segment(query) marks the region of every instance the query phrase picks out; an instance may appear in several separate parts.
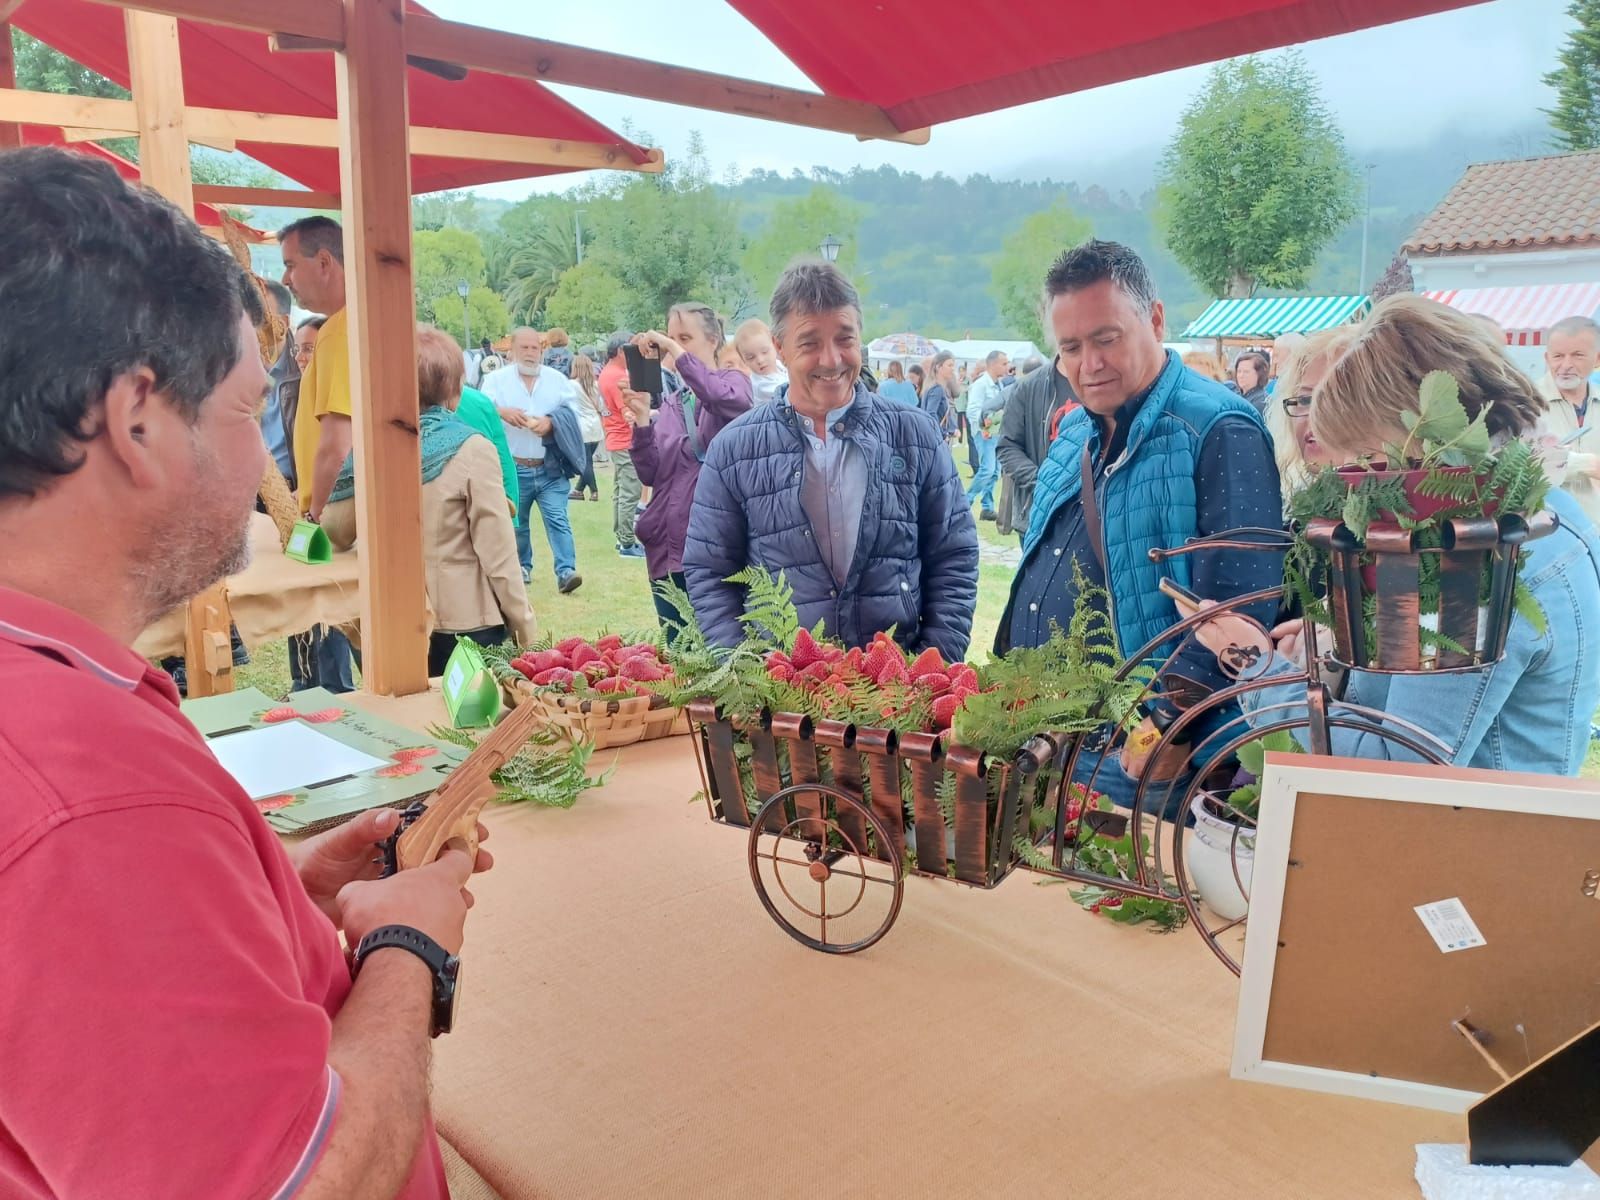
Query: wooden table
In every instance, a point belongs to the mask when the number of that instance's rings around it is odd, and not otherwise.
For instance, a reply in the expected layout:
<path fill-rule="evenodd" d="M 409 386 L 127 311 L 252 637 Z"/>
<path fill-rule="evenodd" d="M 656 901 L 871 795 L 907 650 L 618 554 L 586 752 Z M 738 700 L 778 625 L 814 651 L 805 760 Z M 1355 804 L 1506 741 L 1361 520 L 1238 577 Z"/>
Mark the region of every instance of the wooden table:
<path fill-rule="evenodd" d="M 434 1102 L 439 1129 L 504 1198 L 539 1197 L 1095 1196 L 1221 1200 L 1414 1199 L 1414 1144 L 1465 1141 L 1464 1120 L 1438 1113 L 1230 1081 L 1227 1074 L 1238 984 L 1189 930 L 1165 936 L 1092 918 L 1066 892 L 1021 873 L 987 894 L 920 878 L 908 881 L 901 919 L 882 943 L 858 957 L 832 958 L 800 948 L 767 919 L 752 891 L 741 834 L 708 821 L 689 739 L 675 737 L 596 756 L 596 766 L 617 765 L 611 782 L 566 811 L 491 806 L 486 818 L 498 866 L 474 885 L 459 1026 L 436 1046 Z M 392 719 L 416 724 L 437 715 L 437 697 L 365 702 Z"/>
<path fill-rule="evenodd" d="M 275 525 L 269 516 L 255 514 L 251 527 L 252 560 L 245 570 L 227 579 L 227 598 L 232 617 L 246 645 L 250 647 L 305 631 L 319 624 L 335 625 L 356 620 L 360 617 L 360 562 L 354 550 L 334 554 L 328 564 L 304 564 L 286 557 Z M 145 630 L 133 648 L 148 659 L 184 654 L 185 607 L 178 607 Z"/>

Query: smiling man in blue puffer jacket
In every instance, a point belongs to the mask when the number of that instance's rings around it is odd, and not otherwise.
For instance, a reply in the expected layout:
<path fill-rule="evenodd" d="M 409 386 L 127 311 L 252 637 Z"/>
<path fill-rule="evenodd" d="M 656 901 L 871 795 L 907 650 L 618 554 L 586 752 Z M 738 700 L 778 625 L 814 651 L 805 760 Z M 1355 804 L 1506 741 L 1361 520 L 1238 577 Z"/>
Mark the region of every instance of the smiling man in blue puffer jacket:
<path fill-rule="evenodd" d="M 697 620 L 712 642 L 731 646 L 741 641 L 745 591 L 727 578 L 751 564 L 787 576 L 803 626 L 824 622 L 828 634 L 850 645 L 865 645 L 877 631 L 893 629 L 900 644 L 912 652 L 935 646 L 950 661 L 965 657 L 978 590 L 977 531 L 949 452 L 936 422 L 920 409 L 884 401 L 862 383 L 861 311 L 857 292 L 836 266 L 808 260 L 790 267 L 778 283 L 771 302 L 771 331 L 790 380 L 787 391 L 731 423 L 708 449 L 696 490 L 682 563 Z"/>

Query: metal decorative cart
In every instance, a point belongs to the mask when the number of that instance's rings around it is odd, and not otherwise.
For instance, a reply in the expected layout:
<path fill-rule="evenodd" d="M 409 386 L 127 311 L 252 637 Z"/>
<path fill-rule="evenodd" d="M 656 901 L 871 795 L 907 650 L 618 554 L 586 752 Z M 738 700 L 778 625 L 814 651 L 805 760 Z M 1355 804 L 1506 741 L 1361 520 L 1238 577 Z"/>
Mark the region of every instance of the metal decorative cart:
<path fill-rule="evenodd" d="M 1521 544 L 1555 528 L 1547 512 L 1529 523 L 1517 517 L 1446 525 L 1443 549 L 1421 549 L 1399 528 L 1375 523 L 1363 543 L 1334 521 L 1307 529 L 1307 540 L 1327 552 L 1334 649 L 1324 656 L 1308 621 L 1305 665 L 1291 672 L 1251 677 L 1249 661 L 1233 662 L 1239 681 L 1182 708 L 1145 762 L 1159 763 L 1164 750 L 1203 730 L 1180 773 L 1170 781 L 1140 776 L 1129 807 L 1101 812 L 1078 802 L 1116 762 L 1126 734 L 1109 723 L 1089 735 L 1041 731 L 1003 760 L 925 733 L 903 734 L 783 712 L 733 718 L 704 701 L 687 706 L 711 818 L 746 832 L 751 879 L 765 911 L 794 939 L 823 953 L 846 954 L 867 949 L 886 935 L 900 912 L 908 873 L 991 889 L 1019 867 L 1066 881 L 1183 904 L 1206 945 L 1237 975 L 1249 896 L 1248 861 L 1254 821 L 1232 812 L 1228 860 L 1246 910 L 1238 917 L 1219 916 L 1196 895 L 1185 866 L 1186 817 L 1196 799 L 1212 802 L 1217 780 L 1231 777 L 1238 748 L 1275 731 L 1291 731 L 1311 753 L 1329 754 L 1334 731 L 1353 730 L 1425 763 L 1445 764 L 1452 750 L 1422 728 L 1378 710 L 1344 702 L 1330 677 L 1354 668 L 1412 674 L 1424 667 L 1418 648 L 1418 581 L 1426 557 L 1436 555 L 1442 584 L 1438 632 L 1457 648 L 1428 666 L 1435 671 L 1474 670 L 1503 656 Z M 1280 601 L 1285 589 L 1274 587 L 1183 619 L 1128 658 L 1122 678 L 1145 664 L 1160 679 L 1200 624 L 1216 615 Z M 1206 551 L 1285 552 L 1290 540 L 1281 531 L 1243 528 L 1151 554 L 1157 562 Z M 1094 836 L 1131 837 L 1132 871 L 1112 877 L 1079 865 L 1083 849 Z M 1292 686 L 1293 700 L 1277 699 L 1253 694 Z M 1483 605 L 1478 584 L 1491 579 Z"/>

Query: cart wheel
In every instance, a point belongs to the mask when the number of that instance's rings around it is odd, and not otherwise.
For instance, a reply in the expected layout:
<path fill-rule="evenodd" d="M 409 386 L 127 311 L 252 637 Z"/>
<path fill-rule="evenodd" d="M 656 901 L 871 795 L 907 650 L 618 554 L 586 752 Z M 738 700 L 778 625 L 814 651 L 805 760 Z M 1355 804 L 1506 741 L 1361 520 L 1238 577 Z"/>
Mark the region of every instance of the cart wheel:
<path fill-rule="evenodd" d="M 862 951 L 879 941 L 895 922 L 903 897 L 902 863 L 893 859 L 892 842 L 876 814 L 849 794 L 825 784 L 802 784 L 783 789 L 771 797 L 752 821 L 748 840 L 748 860 L 752 881 L 764 908 L 776 923 L 801 944 L 824 953 L 847 954 Z M 874 845 L 858 844 L 829 813 L 852 810 L 857 828 L 866 828 Z M 815 796 L 819 815 L 803 815 L 787 822 L 785 802 L 798 795 Z M 885 854 L 885 858 L 873 857 L 874 846 Z"/>

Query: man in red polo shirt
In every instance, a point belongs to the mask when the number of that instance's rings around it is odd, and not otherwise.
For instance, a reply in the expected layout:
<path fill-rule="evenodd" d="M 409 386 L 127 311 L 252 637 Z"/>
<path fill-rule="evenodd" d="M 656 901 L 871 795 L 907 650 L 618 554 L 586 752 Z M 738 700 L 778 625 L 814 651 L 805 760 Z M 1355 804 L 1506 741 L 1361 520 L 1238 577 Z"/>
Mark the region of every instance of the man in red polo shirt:
<path fill-rule="evenodd" d="M 0 160 L 0 584 L 0 1006 L 0 1197 L 444 1198 L 447 1189 L 426 1103 L 435 974 L 422 958 L 394 944 L 367 954 L 354 982 L 341 945 L 383 926 L 409 926 L 451 954 L 460 952 L 472 864 L 460 850 L 386 880 L 372 879 L 374 844 L 394 829 L 394 813 L 368 816 L 288 854 L 179 710 L 173 684 L 127 648 L 151 620 L 245 563 L 249 514 L 266 454 L 255 415 L 268 383 L 251 325 L 260 301 L 226 253 L 165 200 L 127 185 L 105 164 L 65 151 L 23 148 Z"/>

